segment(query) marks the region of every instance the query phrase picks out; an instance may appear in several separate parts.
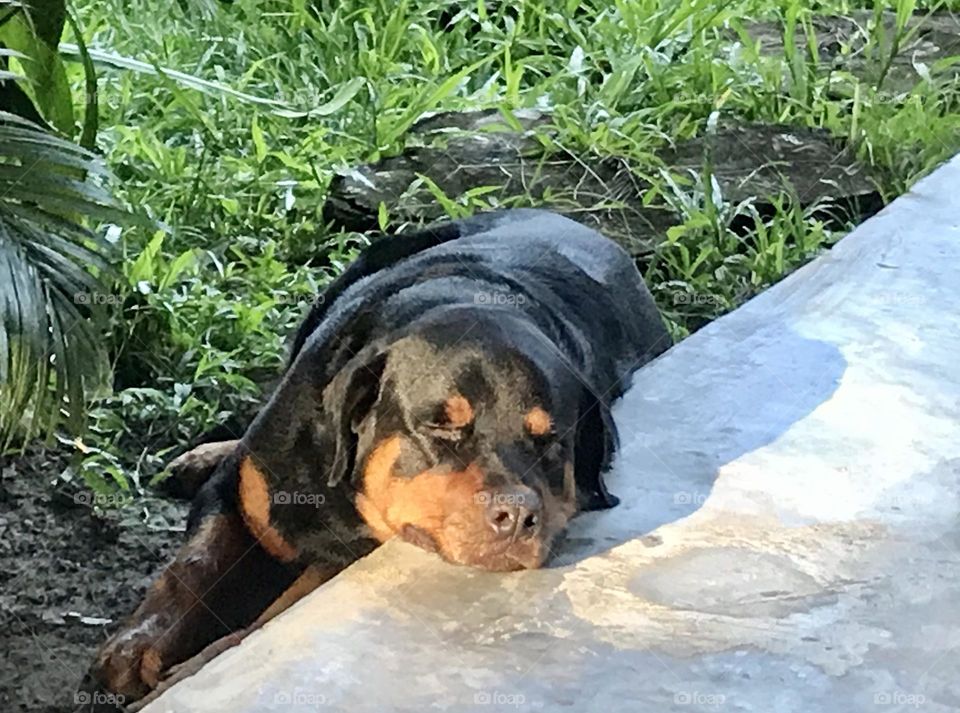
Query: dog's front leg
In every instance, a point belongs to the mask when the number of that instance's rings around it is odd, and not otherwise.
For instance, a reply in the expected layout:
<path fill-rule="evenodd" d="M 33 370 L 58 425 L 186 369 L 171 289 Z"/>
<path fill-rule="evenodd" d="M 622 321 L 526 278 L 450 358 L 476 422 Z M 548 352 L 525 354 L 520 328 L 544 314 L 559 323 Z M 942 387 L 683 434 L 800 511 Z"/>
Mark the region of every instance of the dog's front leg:
<path fill-rule="evenodd" d="M 155 688 L 170 668 L 192 657 L 214 641 L 250 626 L 297 578 L 303 567 L 281 562 L 269 555 L 249 532 L 238 512 L 219 512 L 202 518 L 189 540 L 148 591 L 145 599 L 125 625 L 107 641 L 100 651 L 85 687 L 95 687 L 123 697 L 126 704 L 141 698 Z"/>

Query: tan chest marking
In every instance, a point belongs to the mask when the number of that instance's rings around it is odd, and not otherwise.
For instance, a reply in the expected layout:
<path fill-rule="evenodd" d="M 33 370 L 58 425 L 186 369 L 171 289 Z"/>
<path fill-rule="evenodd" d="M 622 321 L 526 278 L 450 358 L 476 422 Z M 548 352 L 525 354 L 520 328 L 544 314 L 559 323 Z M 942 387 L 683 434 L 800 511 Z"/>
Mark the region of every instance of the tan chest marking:
<path fill-rule="evenodd" d="M 270 516 L 272 497 L 265 475 L 256 467 L 250 456 L 245 456 L 241 462 L 239 472 L 239 494 L 241 514 L 247 527 L 263 548 L 272 556 L 282 561 L 292 561 L 297 555 L 297 550 L 271 525 Z"/>

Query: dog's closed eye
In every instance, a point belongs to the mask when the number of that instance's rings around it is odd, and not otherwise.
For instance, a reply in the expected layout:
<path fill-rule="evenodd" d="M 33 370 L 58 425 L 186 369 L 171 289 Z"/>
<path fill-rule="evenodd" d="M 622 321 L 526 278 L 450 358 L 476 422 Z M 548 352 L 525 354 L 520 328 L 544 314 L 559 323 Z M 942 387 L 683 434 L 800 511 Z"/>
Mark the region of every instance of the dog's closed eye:
<path fill-rule="evenodd" d="M 438 439 L 455 442 L 461 440 L 465 433 L 465 427 L 460 427 L 447 423 L 435 423 L 429 422 L 422 424 L 422 429 L 430 436 Z"/>
<path fill-rule="evenodd" d="M 475 416 L 473 408 L 466 398 L 458 394 L 454 394 L 430 410 L 429 414 L 421 422 L 420 427 L 427 435 L 442 440 L 455 442 L 461 440 L 472 426 Z"/>

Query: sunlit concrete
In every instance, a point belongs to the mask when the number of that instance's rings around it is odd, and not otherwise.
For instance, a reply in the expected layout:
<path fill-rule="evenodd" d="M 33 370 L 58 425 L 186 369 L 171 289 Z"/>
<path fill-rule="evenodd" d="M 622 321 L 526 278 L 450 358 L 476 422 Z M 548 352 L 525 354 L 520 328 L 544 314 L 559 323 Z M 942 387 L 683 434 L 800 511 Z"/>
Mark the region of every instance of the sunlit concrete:
<path fill-rule="evenodd" d="M 492 710 L 821 712 L 921 710 L 939 713 L 960 710 L 960 159 L 956 158 L 815 261 L 738 310 L 708 326 L 638 373 L 633 387 L 616 409 L 623 445 L 609 484 L 623 502 L 616 510 L 580 517 L 552 568 L 503 576 L 450 566 L 405 544 L 388 544 L 150 705 L 149 711 L 488 711 Z"/>

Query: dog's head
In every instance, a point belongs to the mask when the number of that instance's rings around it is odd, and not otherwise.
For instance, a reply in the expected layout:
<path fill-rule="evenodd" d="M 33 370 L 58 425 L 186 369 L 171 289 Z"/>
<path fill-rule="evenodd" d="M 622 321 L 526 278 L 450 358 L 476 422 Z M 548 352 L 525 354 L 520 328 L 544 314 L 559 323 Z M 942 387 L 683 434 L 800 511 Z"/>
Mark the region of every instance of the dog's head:
<path fill-rule="evenodd" d="M 350 484 L 355 493 L 355 508 L 381 542 L 396 536 L 437 553 L 449 561 L 497 571 L 539 567 L 547 560 L 551 547 L 577 510 L 611 507 L 617 501 L 606 492 L 601 475 L 615 437 L 609 417 L 595 390 L 544 334 L 527 321 L 506 311 L 475 315 L 469 310 L 451 309 L 394 338 L 367 346 L 346 363 L 323 392 L 324 412 L 332 420 L 324 430 L 335 443 L 336 457 L 329 477 L 331 486 Z"/>

